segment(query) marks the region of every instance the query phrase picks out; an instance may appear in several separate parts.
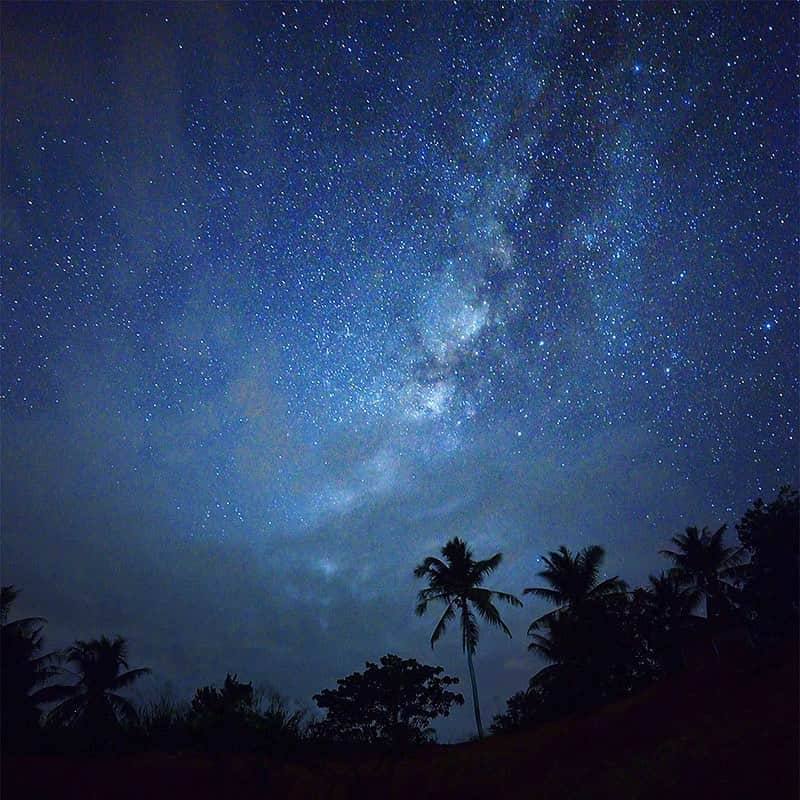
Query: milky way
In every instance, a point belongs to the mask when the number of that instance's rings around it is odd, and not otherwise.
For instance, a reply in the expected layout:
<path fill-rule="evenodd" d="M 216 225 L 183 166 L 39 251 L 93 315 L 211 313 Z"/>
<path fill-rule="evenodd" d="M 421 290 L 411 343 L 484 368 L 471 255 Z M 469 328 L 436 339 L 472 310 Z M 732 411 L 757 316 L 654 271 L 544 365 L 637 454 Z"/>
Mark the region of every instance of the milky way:
<path fill-rule="evenodd" d="M 462 669 L 455 641 L 429 655 L 426 622 L 413 619 L 413 565 L 457 532 L 472 539 L 480 556 L 503 549 L 509 562 L 496 577 L 511 592 L 529 584 L 540 554 L 561 544 L 606 546 L 609 566 L 634 583 L 660 567 L 656 550 L 684 525 L 733 522 L 751 500 L 797 480 L 798 357 L 797 12 L 795 4 L 715 5 L 435 5 L 5 6 L 3 25 L 3 578 L 24 587 L 31 609 L 49 616 L 56 639 L 124 632 L 144 660 L 178 682 L 217 680 L 234 667 L 306 696 L 390 648 Z M 524 631 L 536 608 L 510 613 L 511 644 L 487 633 L 482 646 L 485 692 L 498 703 L 527 680 Z"/>

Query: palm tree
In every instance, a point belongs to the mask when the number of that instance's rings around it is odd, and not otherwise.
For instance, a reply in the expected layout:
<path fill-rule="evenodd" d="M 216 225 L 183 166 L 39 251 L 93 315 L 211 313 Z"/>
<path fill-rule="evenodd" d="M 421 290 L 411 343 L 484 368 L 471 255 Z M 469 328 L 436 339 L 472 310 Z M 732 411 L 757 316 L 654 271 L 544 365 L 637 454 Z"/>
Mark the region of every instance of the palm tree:
<path fill-rule="evenodd" d="M 670 671 L 676 669 L 684 664 L 682 636 L 699 619 L 692 615 L 701 598 L 701 593 L 692 586 L 687 586 L 673 570 L 656 576 L 649 575 L 650 586 L 646 589 L 639 589 L 634 592 L 634 599 L 645 613 L 644 622 L 647 638 L 659 662 Z"/>
<path fill-rule="evenodd" d="M 605 554 L 603 547 L 592 545 L 574 555 L 563 545 L 542 558 L 547 567 L 537 574 L 548 583 L 550 587 L 531 587 L 523 590 L 523 594 L 530 594 L 548 600 L 558 607 L 535 620 L 528 629 L 529 636 L 541 625 L 544 620 L 568 610 L 576 610 L 589 601 L 618 594 L 626 590 L 626 583 L 615 576 L 597 583 L 599 569 Z"/>
<path fill-rule="evenodd" d="M 0 688 L 4 742 L 12 742 L 18 746 L 23 746 L 31 739 L 39 725 L 40 714 L 39 705 L 55 698 L 52 689 L 43 685 L 58 673 L 58 652 L 40 655 L 42 648 L 42 628 L 46 622 L 45 618 L 35 617 L 7 621 L 11 606 L 20 593 L 12 586 L 4 586 L 0 592 L 0 666 Z"/>
<path fill-rule="evenodd" d="M 500 600 L 513 606 L 522 606 L 521 602 L 512 594 L 482 588 L 485 577 L 496 569 L 502 559 L 502 553 L 497 553 L 487 560 L 475 561 L 471 550 L 464 541 L 457 537 L 448 541 L 441 551 L 442 558 L 428 557 L 414 569 L 415 578 L 427 578 L 428 586 L 419 592 L 416 612 L 419 617 L 426 613 L 430 601 L 441 600 L 446 604 L 446 609 L 434 629 L 431 639 L 432 648 L 445 631 L 447 624 L 460 614 L 462 648 L 466 654 L 471 682 L 478 737 L 483 738 L 483 734 L 473 659 L 479 637 L 479 630 L 475 612 L 489 624 L 501 628 L 510 638 L 512 634 L 501 618 L 493 601 Z"/>
<path fill-rule="evenodd" d="M 68 726 L 85 727 L 91 734 L 99 734 L 116 726 L 120 721 L 131 722 L 136 721 L 136 712 L 131 702 L 117 693 L 151 671 L 147 668 L 129 669 L 127 658 L 127 641 L 118 635 L 112 639 L 102 636 L 99 640 L 77 641 L 65 651 L 65 660 L 76 667 L 79 680 L 74 686 L 59 687 L 67 698 L 51 712 L 50 719 Z"/>
<path fill-rule="evenodd" d="M 659 576 L 649 575 L 650 586 L 644 592 L 643 596 L 647 607 L 668 624 L 672 624 L 686 618 L 694 611 L 700 600 L 700 592 L 692 586 L 686 586 L 674 572 L 662 572 Z"/>
<path fill-rule="evenodd" d="M 727 526 L 723 524 L 714 534 L 705 526 L 701 532 L 695 527 L 686 527 L 686 533 L 672 537 L 671 542 L 676 546 L 675 550 L 664 549 L 659 552 L 668 557 L 675 564 L 674 573 L 680 580 L 693 587 L 706 598 L 706 614 L 710 623 L 723 598 L 724 579 L 733 575 L 742 553 L 740 548 L 726 547 L 722 541 Z"/>
<path fill-rule="evenodd" d="M 632 613 L 633 606 L 626 591 L 608 591 L 546 614 L 528 628 L 531 641 L 527 648 L 550 662 L 531 679 L 530 687 L 541 690 L 544 701 L 554 711 L 569 712 L 628 694 L 645 679 L 648 671 L 647 659 L 640 642 Z"/>

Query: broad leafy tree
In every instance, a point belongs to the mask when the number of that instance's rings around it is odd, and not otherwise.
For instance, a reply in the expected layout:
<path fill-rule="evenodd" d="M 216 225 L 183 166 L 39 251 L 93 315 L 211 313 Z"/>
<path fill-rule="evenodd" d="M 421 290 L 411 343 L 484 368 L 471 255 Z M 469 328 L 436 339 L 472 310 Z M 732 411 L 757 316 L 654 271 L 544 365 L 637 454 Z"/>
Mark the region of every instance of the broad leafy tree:
<path fill-rule="evenodd" d="M 475 717 L 479 737 L 483 738 L 483 733 L 473 659 L 479 639 L 479 628 L 476 615 L 491 625 L 499 628 L 511 638 L 511 632 L 503 621 L 495 604 L 499 600 L 513 606 L 522 606 L 521 602 L 512 594 L 487 589 L 482 585 L 486 577 L 498 567 L 502 559 L 502 553 L 497 553 L 488 559 L 475 561 L 471 550 L 464 541 L 456 537 L 447 542 L 442 549 L 442 558 L 428 557 L 414 569 L 414 576 L 428 580 L 428 586 L 419 592 L 416 613 L 420 616 L 425 614 L 431 601 L 442 601 L 445 605 L 445 610 L 434 629 L 431 639 L 432 649 L 443 634 L 448 624 L 458 618 L 461 630 L 462 648 L 466 654 L 472 689 Z"/>
<path fill-rule="evenodd" d="M 744 578 L 741 599 L 754 623 L 756 635 L 761 638 L 779 637 L 792 632 L 797 633 L 800 565 L 800 494 L 788 486 L 783 486 L 774 501 L 767 503 L 758 498 L 736 526 L 741 545 L 750 556 L 750 563 L 742 570 Z"/>
<path fill-rule="evenodd" d="M 315 726 L 315 734 L 328 740 L 364 743 L 382 742 L 397 746 L 420 744 L 428 739 L 431 721 L 442 716 L 448 716 L 453 703 L 460 705 L 464 702 L 461 694 L 450 691 L 449 687 L 459 683 L 458 679 L 443 675 L 443 668 L 421 664 L 413 659 L 403 659 L 392 653 L 380 658 L 380 665 L 368 662 L 363 673 L 357 672 L 337 681 L 337 688 L 324 690 L 313 697 L 317 705 L 328 712 L 326 718 Z"/>

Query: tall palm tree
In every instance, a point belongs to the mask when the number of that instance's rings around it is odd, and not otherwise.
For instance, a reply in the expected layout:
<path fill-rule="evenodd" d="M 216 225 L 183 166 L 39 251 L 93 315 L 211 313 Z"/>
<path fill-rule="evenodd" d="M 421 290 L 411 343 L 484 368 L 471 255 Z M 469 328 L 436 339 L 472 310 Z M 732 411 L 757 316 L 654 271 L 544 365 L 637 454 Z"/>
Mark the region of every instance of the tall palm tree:
<path fill-rule="evenodd" d="M 578 609 L 586 602 L 626 591 L 626 584 L 616 576 L 602 581 L 598 583 L 599 570 L 605 555 L 603 547 L 592 545 L 574 555 L 563 545 L 542 558 L 547 567 L 537 574 L 548 583 L 550 587 L 530 587 L 523 590 L 523 594 L 530 594 L 547 600 L 556 605 L 557 608 L 538 618 L 530 626 L 528 632 L 530 636 L 549 617 L 556 616 L 565 611 Z"/>
<path fill-rule="evenodd" d="M 51 720 L 68 726 L 85 727 L 91 734 L 99 734 L 116 726 L 120 721 L 133 722 L 136 718 L 136 712 L 131 702 L 116 692 L 129 686 L 142 676 L 151 672 L 148 668 L 129 669 L 126 640 L 119 636 L 111 639 L 103 635 L 99 640 L 77 641 L 65 651 L 65 660 L 76 667 L 79 680 L 74 686 L 59 687 L 67 698 L 50 713 Z"/>
<path fill-rule="evenodd" d="M 723 525 L 713 533 L 705 526 L 701 532 L 697 527 L 686 527 L 686 533 L 670 538 L 676 550 L 664 549 L 659 552 L 668 557 L 674 564 L 675 575 L 706 597 L 706 612 L 709 622 L 723 600 L 725 578 L 732 576 L 741 559 L 741 548 L 725 547 L 723 540 L 727 525 Z"/>
<path fill-rule="evenodd" d="M 40 717 L 39 705 L 56 698 L 51 688 L 42 686 L 58 673 L 58 652 L 41 654 L 43 642 L 41 633 L 46 620 L 39 617 L 33 617 L 8 621 L 8 615 L 12 605 L 20 592 L 12 586 L 4 586 L 0 592 L 0 701 L 4 740 L 23 747 L 37 731 Z"/>
<path fill-rule="evenodd" d="M 489 559 L 476 561 L 471 550 L 463 540 L 456 537 L 447 542 L 441 551 L 442 558 L 428 557 L 414 569 L 415 578 L 427 578 L 428 586 L 419 592 L 416 613 L 420 616 L 426 613 L 430 601 L 441 600 L 446 604 L 445 610 L 434 629 L 431 639 L 432 648 L 445 631 L 447 624 L 460 615 L 462 648 L 466 654 L 472 688 L 474 709 L 478 734 L 481 739 L 484 735 L 481 721 L 473 658 L 479 638 L 479 630 L 475 612 L 489 624 L 498 627 L 511 638 L 511 632 L 501 618 L 494 601 L 499 600 L 514 606 L 523 605 L 514 595 L 483 588 L 484 579 L 501 564 L 502 554 L 498 552 Z"/>

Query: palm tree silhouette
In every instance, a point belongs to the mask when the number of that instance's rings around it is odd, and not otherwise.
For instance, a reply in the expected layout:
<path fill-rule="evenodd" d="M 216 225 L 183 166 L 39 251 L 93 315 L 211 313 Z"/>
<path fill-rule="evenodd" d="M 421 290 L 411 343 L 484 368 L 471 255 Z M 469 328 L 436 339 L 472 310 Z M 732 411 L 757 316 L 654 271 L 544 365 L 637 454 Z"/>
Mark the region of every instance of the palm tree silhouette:
<path fill-rule="evenodd" d="M 686 586 L 674 572 L 662 572 L 659 576 L 649 575 L 650 586 L 644 590 L 644 597 L 646 605 L 657 614 L 660 619 L 678 621 L 689 616 L 698 604 L 700 600 L 700 592 L 692 586 Z"/>
<path fill-rule="evenodd" d="M 701 532 L 697 527 L 686 527 L 686 534 L 680 534 L 671 538 L 671 542 L 676 546 L 675 550 L 664 549 L 659 552 L 674 562 L 674 573 L 680 580 L 693 587 L 706 598 L 706 614 L 710 623 L 723 601 L 724 579 L 733 575 L 736 567 L 741 559 L 741 548 L 726 547 L 722 542 L 727 525 L 723 525 L 713 533 L 705 526 Z"/>
<path fill-rule="evenodd" d="M 446 603 L 445 611 L 434 629 L 431 639 L 432 648 L 445 631 L 447 624 L 460 615 L 463 649 L 466 654 L 471 682 L 476 723 L 479 739 L 484 736 L 481 720 L 473 659 L 479 637 L 478 623 L 474 612 L 491 625 L 499 627 L 511 638 L 511 632 L 501 618 L 493 601 L 500 600 L 514 606 L 522 606 L 521 602 L 513 595 L 483 588 L 482 584 L 486 576 L 495 570 L 502 560 L 502 553 L 497 553 L 487 560 L 475 561 L 471 550 L 463 540 L 456 537 L 447 542 L 441 551 L 443 559 L 428 557 L 414 569 L 414 575 L 418 578 L 427 578 L 428 586 L 419 592 L 416 613 L 420 617 L 426 612 L 430 601 L 440 600 Z"/>
<path fill-rule="evenodd" d="M 50 713 L 51 719 L 71 727 L 84 727 L 94 736 L 115 728 L 121 720 L 130 723 L 136 721 L 136 712 L 131 702 L 117 693 L 151 671 L 147 668 L 128 669 L 127 641 L 119 635 L 111 639 L 103 635 L 101 638 L 87 641 L 77 641 L 65 651 L 65 660 L 76 667 L 79 680 L 74 686 L 59 687 L 66 699 Z"/>
<path fill-rule="evenodd" d="M 24 746 L 36 732 L 40 717 L 39 705 L 57 698 L 50 687 L 41 686 L 60 672 L 57 663 L 59 654 L 54 652 L 42 655 L 42 637 L 41 632 L 46 620 L 40 616 L 7 621 L 11 606 L 20 593 L 14 586 L 4 586 L 0 591 L 0 667 L 0 689 L 4 743 L 11 742 L 17 746 Z"/>
<path fill-rule="evenodd" d="M 523 594 L 531 594 L 549 601 L 558 607 L 538 618 L 529 627 L 528 632 L 530 636 L 547 619 L 567 610 L 577 611 L 586 602 L 626 591 L 627 585 L 616 576 L 597 583 L 599 569 L 605 554 L 603 547 L 592 545 L 574 555 L 563 545 L 542 558 L 547 567 L 536 574 L 548 583 L 550 587 L 530 587 L 523 590 Z"/>
<path fill-rule="evenodd" d="M 649 579 L 650 586 L 645 589 L 637 589 L 634 593 L 634 599 L 646 613 L 645 622 L 648 637 L 657 657 L 668 670 L 677 669 L 685 663 L 682 640 L 684 634 L 698 618 L 692 615 L 701 598 L 701 593 L 692 586 L 687 586 L 675 572 L 671 571 L 655 576 L 650 574 Z"/>

